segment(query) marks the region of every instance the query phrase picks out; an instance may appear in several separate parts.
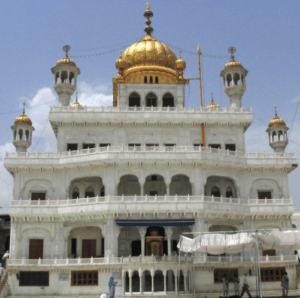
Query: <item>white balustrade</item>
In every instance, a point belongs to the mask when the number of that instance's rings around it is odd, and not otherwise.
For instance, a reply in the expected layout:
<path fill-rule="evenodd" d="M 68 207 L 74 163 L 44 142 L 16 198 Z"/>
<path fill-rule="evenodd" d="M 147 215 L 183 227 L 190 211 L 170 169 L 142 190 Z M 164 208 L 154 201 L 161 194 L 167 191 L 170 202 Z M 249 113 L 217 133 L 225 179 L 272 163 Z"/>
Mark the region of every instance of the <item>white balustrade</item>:
<path fill-rule="evenodd" d="M 11 207 L 33 207 L 44 208 L 62 206 L 72 206 L 94 204 L 102 204 L 106 203 L 115 204 L 124 204 L 128 203 L 143 204 L 147 203 L 156 204 L 168 202 L 177 203 L 185 202 L 187 204 L 199 203 L 218 204 L 223 204 L 236 206 L 279 205 L 293 205 L 293 201 L 292 198 L 256 199 L 227 198 L 222 197 L 206 196 L 202 195 L 198 196 L 176 196 L 178 195 L 170 196 L 135 196 L 137 195 L 129 196 L 111 196 L 98 197 L 93 197 L 61 200 L 57 199 L 37 200 L 11 200 Z"/>
<path fill-rule="evenodd" d="M 134 264 L 169 263 L 173 263 L 178 264 L 179 260 L 179 256 L 164 256 L 158 257 L 151 255 L 153 256 L 140 256 L 134 257 L 130 256 L 126 257 L 110 257 L 96 258 L 56 259 L 8 259 L 7 264 L 8 267 L 19 266 L 78 266 L 94 265 L 125 264 Z M 243 264 L 255 263 L 255 259 L 251 256 L 208 256 L 204 255 L 202 256 L 194 256 L 194 263 L 197 264 L 230 263 L 245 263 Z M 281 255 L 279 256 L 260 256 L 260 263 L 273 263 L 282 262 L 289 263 L 287 262 L 298 263 L 298 255 Z M 182 265 L 186 263 L 192 264 L 192 257 L 187 257 L 187 261 L 184 257 Z"/>

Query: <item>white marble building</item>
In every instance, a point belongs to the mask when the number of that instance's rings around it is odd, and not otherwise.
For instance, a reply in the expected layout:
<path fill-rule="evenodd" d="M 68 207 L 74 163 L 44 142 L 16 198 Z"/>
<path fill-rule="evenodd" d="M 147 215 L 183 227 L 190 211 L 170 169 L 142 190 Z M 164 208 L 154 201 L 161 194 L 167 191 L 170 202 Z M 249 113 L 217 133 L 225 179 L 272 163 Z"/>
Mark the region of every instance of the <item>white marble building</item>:
<path fill-rule="evenodd" d="M 108 292 L 108 280 L 112 274 L 118 282 L 117 294 L 151 296 L 155 291 L 159 295 L 186 294 L 194 289 L 194 276 L 190 278 L 194 266 L 196 293 L 221 292 L 220 276 L 225 272 L 229 274 L 249 272 L 250 287 L 255 288 L 255 264 L 252 251 L 246 251 L 241 254 L 224 256 L 196 255 L 193 266 L 189 256 L 183 257 L 179 272 L 177 245 L 180 232 L 197 232 L 231 231 L 268 228 L 292 228 L 291 217 L 295 208 L 289 195 L 288 174 L 297 167 L 296 154 L 283 152 L 288 143 L 285 122 L 276 115 L 270 122 L 267 132 L 274 153 L 246 153 L 244 133 L 254 120 L 251 108 L 244 108 L 242 102 L 248 71 L 232 57 L 220 74 L 224 81 L 224 90 L 229 98 L 229 107 L 220 107 L 213 102 L 207 107 L 186 107 L 184 87 L 189 81 L 183 77 L 185 61 L 177 57 L 169 47 L 153 38 L 150 18 L 153 14 L 148 8 L 144 14 L 147 19 L 144 39 L 130 46 L 117 61 L 118 76 L 113 79 L 114 103 L 112 107 L 83 107 L 77 102 L 70 104 L 80 70 L 67 54 L 51 69 L 54 76 L 54 87 L 59 97 L 59 106 L 50 108 L 49 119 L 57 140 L 57 153 L 36 153 L 27 151 L 32 142 L 34 123 L 24 113 L 16 119 L 12 129 L 16 153 L 6 153 L 4 165 L 14 178 L 13 196 L 10 210 L 11 222 L 10 259 L 8 263 L 8 294 L 15 297 L 28 296 L 46 296 L 97 295 Z M 296 265 L 299 261 L 293 252 L 261 251 L 263 290 L 280 289 L 281 271 L 286 270 L 290 277 L 290 288 L 296 289 Z"/>

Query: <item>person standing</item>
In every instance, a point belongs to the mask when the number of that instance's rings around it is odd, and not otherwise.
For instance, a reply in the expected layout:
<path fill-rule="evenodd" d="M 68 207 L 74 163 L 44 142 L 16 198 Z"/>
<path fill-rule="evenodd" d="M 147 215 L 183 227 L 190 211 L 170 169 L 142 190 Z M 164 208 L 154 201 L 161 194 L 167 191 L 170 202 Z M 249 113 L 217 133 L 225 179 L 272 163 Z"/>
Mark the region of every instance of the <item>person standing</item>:
<path fill-rule="evenodd" d="M 2 277 L 4 270 L 1 263 L 0 264 L 0 283 L 2 278 Z"/>
<path fill-rule="evenodd" d="M 225 274 L 224 274 L 222 279 L 223 287 L 223 297 L 228 297 L 228 291 L 229 293 L 228 288 L 229 288 L 227 275 Z"/>
<path fill-rule="evenodd" d="M 114 298 L 115 293 L 115 289 L 116 285 L 118 282 L 114 282 L 114 277 L 111 277 L 109 281 L 109 294 L 110 298 Z"/>
<path fill-rule="evenodd" d="M 235 296 L 239 296 L 240 292 L 239 291 L 239 286 L 240 280 L 237 273 L 236 275 L 235 273 L 234 278 L 234 286 Z"/>
<path fill-rule="evenodd" d="M 249 298 L 253 298 L 252 297 L 249 291 L 249 287 L 247 279 L 247 272 L 244 272 L 243 283 L 243 285 L 241 295 L 240 297 L 243 297 L 243 294 L 246 292 L 248 294 Z"/>
<path fill-rule="evenodd" d="M 6 268 L 7 260 L 9 257 L 9 251 L 5 251 L 7 252 L 3 255 L 2 259 L 4 264 L 4 268 Z"/>
<path fill-rule="evenodd" d="M 282 279 L 282 296 L 284 297 L 288 297 L 289 284 L 289 280 L 288 273 L 286 272 L 284 272 Z"/>

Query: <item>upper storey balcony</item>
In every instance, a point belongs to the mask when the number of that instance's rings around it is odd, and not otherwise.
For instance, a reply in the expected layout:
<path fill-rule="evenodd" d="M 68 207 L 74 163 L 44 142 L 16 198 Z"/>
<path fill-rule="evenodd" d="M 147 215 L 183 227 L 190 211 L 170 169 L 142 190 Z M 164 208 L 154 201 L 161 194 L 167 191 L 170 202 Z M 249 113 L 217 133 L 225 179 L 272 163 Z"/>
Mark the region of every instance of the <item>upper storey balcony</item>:
<path fill-rule="evenodd" d="M 244 127 L 244 131 L 249 127 L 253 120 L 253 116 L 251 108 L 218 108 L 184 107 L 165 107 L 161 106 L 157 107 L 151 106 L 132 107 L 128 106 L 124 107 L 82 107 L 60 106 L 60 107 L 50 107 L 49 120 L 56 135 L 59 127 L 65 125 L 122 125 L 144 125 L 148 126 L 153 125 L 199 125 L 203 123 L 207 125 L 216 125 L 237 126 Z"/>
<path fill-rule="evenodd" d="M 53 153 L 15 152 L 6 152 L 4 163 L 5 167 L 12 172 L 16 169 L 25 168 L 63 168 L 67 166 L 82 166 L 115 164 L 127 162 L 140 164 L 144 162 L 167 163 L 178 162 L 190 164 L 209 164 L 223 166 L 251 168 L 283 168 L 291 172 L 298 164 L 297 158 L 295 153 L 251 153 L 232 151 L 221 149 L 214 149 L 210 147 L 192 146 L 173 146 L 169 147 L 161 146 L 132 146 L 108 146 L 106 147 L 100 147 L 70 151 Z"/>

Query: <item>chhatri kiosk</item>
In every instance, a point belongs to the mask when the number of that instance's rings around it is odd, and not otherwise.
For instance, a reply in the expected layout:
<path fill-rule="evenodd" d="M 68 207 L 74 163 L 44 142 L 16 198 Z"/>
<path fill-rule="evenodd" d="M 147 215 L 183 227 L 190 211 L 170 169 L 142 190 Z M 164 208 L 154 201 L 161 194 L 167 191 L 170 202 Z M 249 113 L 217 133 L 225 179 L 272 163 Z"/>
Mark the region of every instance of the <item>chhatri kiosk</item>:
<path fill-rule="evenodd" d="M 177 246 L 180 234 L 190 232 L 236 232 L 242 230 L 292 228 L 291 219 L 294 207 L 289 195 L 288 175 L 297 165 L 296 154 L 283 152 L 288 143 L 287 132 L 288 128 L 283 120 L 277 116 L 270 121 L 266 135 L 275 153 L 246 153 L 244 134 L 253 121 L 252 108 L 244 108 L 242 102 L 248 72 L 233 55 L 220 74 L 223 79 L 224 92 L 229 96 L 228 107 L 221 107 L 213 101 L 206 107 L 186 107 L 184 86 L 190 82 L 184 76 L 186 62 L 162 42 L 155 39 L 150 19 L 153 15 L 149 5 L 144 14 L 146 18 L 145 37 L 125 50 L 116 62 L 118 74 L 113 80 L 113 105 L 109 107 L 96 107 L 82 106 L 77 96 L 75 103 L 71 103 L 80 70 L 73 60 L 68 57 L 69 46 L 65 46 L 66 55 L 51 69 L 54 76 L 54 88 L 58 95 L 59 106 L 50 108 L 49 119 L 57 140 L 57 153 L 40 153 L 27 151 L 33 141 L 34 125 L 24 111 L 11 128 L 16 152 L 7 153 L 3 164 L 13 177 L 14 185 L 10 211 L 11 221 L 10 258 L 8 262 L 6 279 L 2 280 L 2 287 L 8 296 L 21 297 L 72 296 L 95 297 L 108 292 L 108 280 L 113 275 L 118 283 L 116 296 L 188 295 L 192 291 L 191 280 L 196 280 L 195 293 L 220 293 L 222 288 L 220 280 L 223 273 L 241 275 L 248 271 L 250 287 L 255 287 L 253 251 L 249 250 L 235 255 L 199 253 L 192 265 L 182 256 L 179 270 Z M 296 274 L 297 258 L 292 251 L 260 250 L 260 261 L 263 290 L 279 289 L 283 270 L 289 273 L 291 289 L 297 289 Z M 191 265 L 195 273 L 191 277 Z"/>

